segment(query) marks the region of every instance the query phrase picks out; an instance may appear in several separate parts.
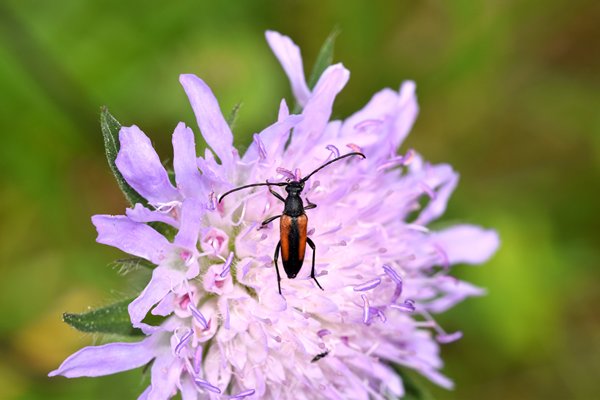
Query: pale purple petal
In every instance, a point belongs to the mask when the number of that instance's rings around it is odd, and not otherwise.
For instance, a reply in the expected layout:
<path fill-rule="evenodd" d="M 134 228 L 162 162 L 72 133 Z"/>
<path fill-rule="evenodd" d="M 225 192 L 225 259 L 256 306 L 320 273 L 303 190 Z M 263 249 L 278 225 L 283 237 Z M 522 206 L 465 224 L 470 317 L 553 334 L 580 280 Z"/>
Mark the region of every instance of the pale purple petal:
<path fill-rule="evenodd" d="M 50 377 L 61 375 L 69 378 L 80 377 L 94 377 L 108 375 L 140 367 L 151 361 L 155 356 L 154 348 L 156 344 L 156 337 L 151 336 L 139 342 L 131 343 L 111 343 L 100 346 L 91 346 L 83 348 L 66 359 L 59 368 L 49 373 Z"/>
<path fill-rule="evenodd" d="M 189 197 L 204 197 L 208 194 L 206 188 L 197 165 L 196 148 L 193 131 L 183 123 L 179 123 L 174 131 L 172 139 L 174 154 L 173 164 L 177 186 L 184 196 Z"/>
<path fill-rule="evenodd" d="M 119 135 L 120 141 L 120 149 L 115 162 L 119 170 L 129 185 L 152 204 L 158 204 L 168 202 L 179 198 L 179 194 L 170 181 L 167 173 L 152 145 L 150 140 L 135 124 L 134 126 L 121 128 Z"/>
<path fill-rule="evenodd" d="M 302 114 L 304 118 L 298 125 L 294 131 L 292 147 L 294 142 L 301 141 L 308 141 L 310 137 L 319 138 L 324 130 L 331 115 L 333 103 L 337 94 L 341 91 L 348 81 L 350 73 L 342 64 L 335 64 L 326 69 L 317 83 L 311 96 L 304 109 Z"/>
<path fill-rule="evenodd" d="M 441 295 L 433 300 L 423 305 L 429 311 L 435 313 L 439 313 L 447 311 L 449 309 L 465 299 L 472 296 L 481 296 L 485 294 L 486 291 L 476 286 L 449 276 L 442 276 L 438 278 L 438 289 L 441 293 Z"/>
<path fill-rule="evenodd" d="M 454 382 L 436 370 L 430 367 L 424 367 L 418 371 L 422 373 L 422 374 L 436 384 L 444 388 L 448 389 L 452 389 L 454 386 Z"/>
<path fill-rule="evenodd" d="M 243 162 L 247 163 L 255 161 L 261 158 L 260 143 L 265 148 L 263 149 L 265 158 L 271 159 L 279 155 L 282 151 L 289 135 L 290 130 L 302 120 L 302 116 L 296 115 L 292 115 L 264 129 L 258 136 L 260 144 L 255 140 L 249 147 L 242 160 Z"/>
<path fill-rule="evenodd" d="M 351 141 L 362 147 L 369 161 L 376 158 L 387 157 L 390 153 L 395 152 L 397 147 L 393 145 L 395 133 L 394 130 L 394 124 L 396 119 L 400 118 L 399 111 L 399 97 L 398 93 L 390 89 L 384 89 L 374 95 L 370 100 L 362 109 L 346 119 L 343 123 L 340 136 L 335 143 L 338 146 L 342 145 Z"/>
<path fill-rule="evenodd" d="M 434 242 L 443 248 L 448 258 L 450 264 L 462 263 L 471 264 L 480 264 L 488 260 L 495 252 L 499 245 L 499 238 L 497 232 L 491 230 L 487 230 L 477 226 L 469 225 L 457 225 L 439 232 L 433 233 L 431 237 Z"/>
<path fill-rule="evenodd" d="M 198 396 L 199 394 L 197 389 L 191 377 L 184 377 L 180 383 L 180 388 L 182 400 L 198 400 Z"/>
<path fill-rule="evenodd" d="M 167 316 L 172 313 L 175 309 L 176 304 L 175 303 L 176 299 L 176 295 L 172 292 L 164 297 L 151 311 L 152 315 Z"/>
<path fill-rule="evenodd" d="M 162 222 L 170 225 L 176 227 L 179 225 L 178 221 L 170 214 L 167 212 L 162 212 L 154 210 L 151 210 L 138 203 L 132 208 L 126 209 L 126 213 L 127 217 L 133 221 L 142 223 L 153 222 Z"/>
<path fill-rule="evenodd" d="M 199 157 L 197 160 L 197 164 L 202 173 L 202 177 L 207 180 L 214 184 L 218 184 L 229 185 L 231 184 L 228 178 L 227 171 L 225 167 L 218 164 L 211 150 L 207 148 L 205 151 L 205 158 Z"/>
<path fill-rule="evenodd" d="M 124 216 L 97 215 L 92 217 L 92 221 L 98 232 L 97 242 L 103 244 L 110 245 L 130 254 L 144 258 L 158 265 L 162 261 L 163 261 L 172 245 L 159 233 L 147 225 L 142 223 L 135 222 Z"/>
<path fill-rule="evenodd" d="M 148 398 L 148 396 L 151 390 L 151 386 L 147 386 L 145 390 L 140 395 L 137 400 L 147 400 Z"/>
<path fill-rule="evenodd" d="M 199 198 L 187 198 L 182 202 L 180 228 L 174 240 L 174 244 L 183 248 L 195 251 L 197 248 L 197 244 L 200 232 L 201 219 L 205 211 Z"/>
<path fill-rule="evenodd" d="M 427 206 L 423 209 L 414 223 L 418 225 L 425 225 L 439 217 L 445 212 L 448 201 L 451 195 L 458 183 L 458 174 L 455 173 L 449 165 L 438 165 L 433 167 L 429 167 L 425 172 L 427 176 L 422 183 L 423 190 L 426 191 L 430 188 L 437 188 L 433 197 Z"/>
<path fill-rule="evenodd" d="M 181 374 L 177 364 L 181 363 L 178 359 L 174 359 L 170 353 L 164 352 L 162 355 L 157 357 L 154 362 L 151 369 L 151 390 L 148 396 L 148 400 L 167 400 L 171 398 L 175 392 L 180 375 Z"/>
<path fill-rule="evenodd" d="M 407 81 L 402 84 L 399 93 L 398 110 L 394 125 L 394 133 L 391 142 L 391 147 L 395 149 L 400 146 L 409 133 L 416 119 L 419 110 L 415 92 L 416 86 L 413 81 Z"/>
<path fill-rule="evenodd" d="M 148 284 L 142 292 L 133 302 L 129 304 L 128 309 L 133 326 L 138 327 L 152 307 L 163 299 L 167 294 L 184 280 L 184 272 L 175 270 L 166 267 L 160 266 L 153 270 L 152 278 Z"/>
<path fill-rule="evenodd" d="M 418 107 L 415 94 L 415 86 L 413 82 L 408 81 L 402 84 L 399 93 L 390 89 L 385 89 L 375 94 L 363 108 L 345 120 L 341 129 L 341 135 L 332 143 L 339 145 L 351 142 L 361 147 L 369 160 L 375 161 L 385 159 L 394 154 L 409 132 L 418 114 Z"/>
<path fill-rule="evenodd" d="M 301 55 L 299 47 L 288 37 L 273 31 L 267 31 L 265 35 L 268 43 L 276 57 L 277 57 L 290 81 L 294 96 L 300 105 L 304 106 L 307 102 L 310 96 L 310 91 L 307 85 L 303 68 Z"/>
<path fill-rule="evenodd" d="M 280 103 L 280 104 L 277 121 L 281 122 L 285 119 L 290 115 L 288 106 L 285 100 L 286 99 L 282 99 Z"/>
<path fill-rule="evenodd" d="M 228 169 L 232 168 L 234 159 L 233 154 L 233 135 L 221 112 L 216 98 L 206 83 L 196 76 L 192 74 L 181 74 L 180 81 L 188 97 L 192 107 L 202 134 L 206 142 L 218 156 L 224 166 Z"/>

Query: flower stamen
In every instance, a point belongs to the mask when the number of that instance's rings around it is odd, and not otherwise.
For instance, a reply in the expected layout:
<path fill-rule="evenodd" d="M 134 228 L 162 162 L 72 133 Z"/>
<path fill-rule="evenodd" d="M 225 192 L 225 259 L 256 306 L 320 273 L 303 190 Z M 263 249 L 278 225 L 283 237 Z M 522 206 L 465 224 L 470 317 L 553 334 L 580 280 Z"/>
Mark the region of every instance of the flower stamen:
<path fill-rule="evenodd" d="M 254 134 L 253 136 L 253 140 L 254 142 L 257 146 L 259 158 L 261 160 L 266 160 L 268 155 L 263 142 L 258 134 Z"/>
<path fill-rule="evenodd" d="M 230 271 L 230 268 L 232 264 L 234 256 L 234 253 L 232 252 L 231 251 L 227 258 L 223 267 L 223 269 L 220 275 L 221 278 L 225 278 Z"/>
<path fill-rule="evenodd" d="M 380 125 L 384 121 L 377 119 L 367 119 L 358 123 L 353 127 L 355 130 L 362 131 L 369 127 L 374 126 Z"/>
<path fill-rule="evenodd" d="M 322 329 L 318 331 L 317 334 L 320 337 L 318 338 L 323 338 L 324 336 L 332 334 L 331 333 L 331 331 L 327 329 Z"/>
<path fill-rule="evenodd" d="M 285 168 L 281 167 L 277 167 L 276 170 L 277 173 L 285 177 L 286 179 L 293 180 L 295 179 L 295 174 L 291 171 Z"/>
<path fill-rule="evenodd" d="M 434 242 L 433 246 L 437 253 L 438 253 L 442 260 L 442 265 L 447 271 L 450 267 L 450 262 L 447 253 L 439 244 L 435 243 Z"/>
<path fill-rule="evenodd" d="M 188 305 L 188 309 L 191 313 L 194 319 L 201 325 L 203 329 L 207 329 L 208 325 L 207 321 L 200 311 L 191 303 L 189 304 Z"/>
<path fill-rule="evenodd" d="M 366 291 L 372 289 L 376 287 L 381 283 L 381 279 L 380 278 L 376 278 L 372 280 L 371 280 L 359 285 L 354 286 L 353 290 L 356 291 Z"/>
<path fill-rule="evenodd" d="M 204 389 L 217 394 L 222 394 L 221 390 L 217 387 L 211 384 L 207 381 L 200 378 L 195 378 L 194 381 L 200 388 Z"/>
<path fill-rule="evenodd" d="M 211 191 L 208 196 L 208 200 L 207 209 L 211 211 L 213 211 L 217 209 L 217 199 L 214 191 Z"/>
<path fill-rule="evenodd" d="M 410 299 L 406 299 L 403 304 L 390 304 L 389 308 L 392 308 L 397 309 L 401 311 L 410 313 L 414 312 L 416 308 L 414 304 L 414 301 Z"/>
<path fill-rule="evenodd" d="M 340 154 L 339 149 L 335 146 L 331 144 L 330 144 L 326 146 L 327 151 L 328 150 L 332 152 L 333 158 L 336 158 L 340 156 Z"/>
<path fill-rule="evenodd" d="M 185 347 L 193 333 L 193 329 L 189 329 L 186 333 L 179 341 L 175 348 L 175 354 L 178 355 L 180 354 L 181 350 Z"/>
<path fill-rule="evenodd" d="M 244 391 L 230 397 L 230 399 L 242 399 L 246 397 L 251 396 L 255 394 L 255 390 L 253 389 L 249 389 Z"/>
<path fill-rule="evenodd" d="M 193 370 L 196 375 L 199 374 L 201 366 L 203 349 L 201 346 L 198 346 L 195 353 L 194 358 Z"/>
<path fill-rule="evenodd" d="M 353 143 L 349 143 L 345 145 L 354 152 L 357 152 L 362 153 L 362 151 L 363 151 L 361 147 Z"/>
<path fill-rule="evenodd" d="M 366 295 L 362 294 L 361 297 L 363 301 L 363 323 L 368 325 L 368 324 L 370 320 L 370 308 L 368 299 Z"/>
<path fill-rule="evenodd" d="M 172 202 L 158 203 L 156 208 L 155 206 L 155 210 L 159 212 L 167 214 L 174 210 L 176 208 L 181 206 L 181 201 L 170 201 Z"/>
<path fill-rule="evenodd" d="M 439 343 L 447 344 L 456 341 L 460 339 L 463 335 L 461 331 L 457 331 L 449 334 L 441 327 L 431 315 L 428 311 L 424 310 L 420 310 L 420 312 L 426 320 L 432 324 L 432 328 L 437 332 L 436 339 Z"/>

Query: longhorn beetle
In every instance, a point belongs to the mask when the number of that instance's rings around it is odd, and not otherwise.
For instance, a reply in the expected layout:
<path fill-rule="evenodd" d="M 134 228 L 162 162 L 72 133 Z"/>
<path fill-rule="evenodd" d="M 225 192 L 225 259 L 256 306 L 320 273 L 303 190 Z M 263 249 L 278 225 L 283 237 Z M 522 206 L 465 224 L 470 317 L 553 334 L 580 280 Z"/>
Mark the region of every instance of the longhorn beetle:
<path fill-rule="evenodd" d="M 308 200 L 305 207 L 300 195 L 304 187 L 304 183 L 313 175 L 328 165 L 350 156 L 359 156 L 366 158 L 364 154 L 357 152 L 352 152 L 328 161 L 302 179 L 276 183 L 254 183 L 238 187 L 228 191 L 219 197 L 219 204 L 224 197 L 234 192 L 244 189 L 259 186 L 268 186 L 271 194 L 284 203 L 284 210 L 282 214 L 268 218 L 262 222 L 261 226 L 265 226 L 274 220 L 280 217 L 280 240 L 275 248 L 274 261 L 276 268 L 278 283 L 279 294 L 281 294 L 281 279 L 278 264 L 279 254 L 281 250 L 284 270 L 289 279 L 295 278 L 302 267 L 307 243 L 312 249 L 312 258 L 311 277 L 320 289 L 324 290 L 315 277 L 315 257 L 316 247 L 313 241 L 307 237 L 307 224 L 308 220 L 305 210 L 312 209 L 317 206 Z M 288 196 L 285 199 L 270 186 L 284 186 Z"/>

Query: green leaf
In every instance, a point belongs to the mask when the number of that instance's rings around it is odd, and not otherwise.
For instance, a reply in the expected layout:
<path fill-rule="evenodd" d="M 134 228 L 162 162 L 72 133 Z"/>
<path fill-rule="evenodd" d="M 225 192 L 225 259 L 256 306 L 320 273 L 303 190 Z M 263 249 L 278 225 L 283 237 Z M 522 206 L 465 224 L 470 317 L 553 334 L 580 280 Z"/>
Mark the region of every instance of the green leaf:
<path fill-rule="evenodd" d="M 331 65 L 333 61 L 334 49 L 335 40 L 339 33 L 340 32 L 338 28 L 334 28 L 334 29 L 329 35 L 326 39 L 321 48 L 318 55 L 314 65 L 312 69 L 310 77 L 308 81 L 308 87 L 312 90 L 318 81 L 318 80 L 327 67 Z"/>
<path fill-rule="evenodd" d="M 147 205 L 147 201 L 126 182 L 116 166 L 115 161 L 120 147 L 119 136 L 119 132 L 121 128 L 121 124 L 111 115 L 106 107 L 102 107 L 100 118 L 101 128 L 104 140 L 105 147 L 105 151 L 109 166 L 121 190 L 131 205 L 138 203 L 145 205 Z"/>
<path fill-rule="evenodd" d="M 127 299 L 113 304 L 84 313 L 78 314 L 63 313 L 63 321 L 80 331 L 91 333 L 98 333 L 115 334 L 129 336 L 138 336 L 143 334 L 140 330 L 132 327 L 129 316 L 127 306 L 134 299 Z"/>
<path fill-rule="evenodd" d="M 233 107 L 229 115 L 226 120 L 226 121 L 229 126 L 232 131 L 234 127 L 236 122 L 237 122 L 238 114 L 239 111 L 242 106 L 242 102 L 240 101 Z"/>

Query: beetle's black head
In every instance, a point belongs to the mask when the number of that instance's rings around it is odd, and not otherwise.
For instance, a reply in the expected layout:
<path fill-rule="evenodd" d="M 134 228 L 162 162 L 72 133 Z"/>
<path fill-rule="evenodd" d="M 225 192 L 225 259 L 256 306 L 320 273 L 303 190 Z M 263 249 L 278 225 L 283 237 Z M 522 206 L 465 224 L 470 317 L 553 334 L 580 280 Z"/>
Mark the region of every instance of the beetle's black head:
<path fill-rule="evenodd" d="M 304 188 L 304 182 L 292 181 L 286 185 L 285 189 L 289 194 L 293 194 L 297 195 L 301 193 Z"/>

